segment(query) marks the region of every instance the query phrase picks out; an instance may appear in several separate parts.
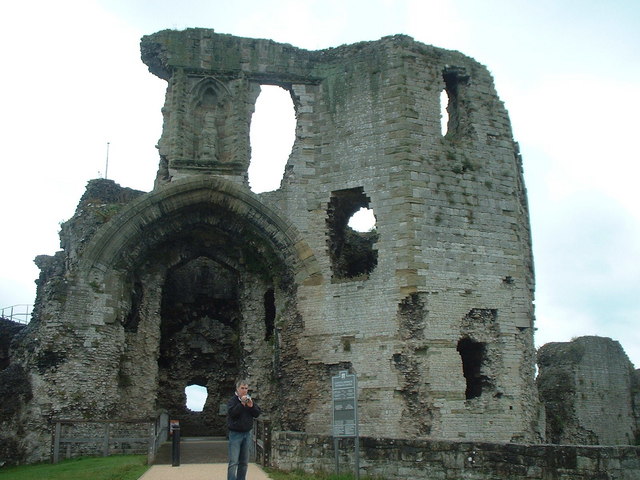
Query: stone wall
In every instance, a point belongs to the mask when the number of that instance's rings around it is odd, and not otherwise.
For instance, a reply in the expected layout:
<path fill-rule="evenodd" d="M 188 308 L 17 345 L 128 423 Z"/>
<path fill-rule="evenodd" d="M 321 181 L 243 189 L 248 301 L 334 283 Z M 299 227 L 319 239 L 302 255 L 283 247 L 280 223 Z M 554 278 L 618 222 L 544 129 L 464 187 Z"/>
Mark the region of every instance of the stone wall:
<path fill-rule="evenodd" d="M 0 318 L 0 372 L 10 365 L 10 354 L 11 344 L 14 340 L 26 327 L 26 325 L 1 317 Z"/>
<path fill-rule="evenodd" d="M 25 435 L 20 419 L 33 395 L 28 372 L 17 362 L 12 358 L 12 344 L 18 340 L 28 326 L 0 317 L 0 450 L 0 465 L 20 463 L 25 461 L 27 453 L 20 440 Z"/>
<path fill-rule="evenodd" d="M 359 454 L 360 474 L 388 480 L 424 479 L 481 480 L 507 479 L 512 480 L 636 480 L 640 478 L 640 447 L 599 447 L 558 445 L 502 444 L 498 443 L 411 439 L 395 439 L 366 437 L 360 439 Z M 336 464 L 333 438 L 292 432 L 274 432 L 272 436 L 271 466 L 289 471 L 299 469 L 309 472 L 335 472 Z M 353 439 L 342 439 L 338 445 L 340 472 L 353 472 L 355 467 L 355 450 Z"/>
<path fill-rule="evenodd" d="M 639 408 L 638 397 L 637 373 L 619 343 L 609 338 L 587 336 L 578 338 L 570 342 L 556 342 L 547 344 L 540 348 L 538 355 L 539 374 L 537 380 L 540 396 L 546 410 L 546 436 L 548 442 L 587 445 L 629 445 L 638 444 L 640 426 L 637 421 Z"/>

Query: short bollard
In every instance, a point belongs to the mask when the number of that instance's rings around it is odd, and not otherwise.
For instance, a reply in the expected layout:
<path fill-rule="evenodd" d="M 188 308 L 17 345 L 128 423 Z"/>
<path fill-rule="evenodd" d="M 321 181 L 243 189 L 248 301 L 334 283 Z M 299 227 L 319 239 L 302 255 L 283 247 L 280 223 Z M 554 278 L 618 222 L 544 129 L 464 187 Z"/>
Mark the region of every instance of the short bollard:
<path fill-rule="evenodd" d="M 176 422 L 175 424 L 171 423 L 171 429 L 170 429 L 172 436 L 172 466 L 177 467 L 175 466 L 180 466 L 180 425 Z"/>

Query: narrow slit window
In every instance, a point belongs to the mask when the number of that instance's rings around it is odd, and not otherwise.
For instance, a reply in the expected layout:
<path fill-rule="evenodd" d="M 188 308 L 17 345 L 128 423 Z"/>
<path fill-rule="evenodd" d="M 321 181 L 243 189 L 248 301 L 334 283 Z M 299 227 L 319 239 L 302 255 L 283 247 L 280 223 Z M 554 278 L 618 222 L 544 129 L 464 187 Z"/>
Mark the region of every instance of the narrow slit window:
<path fill-rule="evenodd" d="M 441 132 L 442 136 L 446 136 L 448 132 L 449 115 L 448 111 L 449 107 L 449 97 L 446 89 L 443 89 L 440 95 L 441 124 Z"/>
<path fill-rule="evenodd" d="M 273 288 L 271 288 L 266 291 L 264 295 L 265 327 L 265 340 L 269 340 L 273 337 L 275 326 L 276 311 L 275 300 L 275 293 Z"/>
<path fill-rule="evenodd" d="M 440 96 L 441 118 L 441 128 L 443 136 L 459 136 L 468 133 L 469 124 L 468 113 L 462 100 L 464 97 L 466 87 L 469 81 L 469 76 L 463 68 L 457 67 L 449 67 L 443 73 L 444 88 L 441 92 Z"/>

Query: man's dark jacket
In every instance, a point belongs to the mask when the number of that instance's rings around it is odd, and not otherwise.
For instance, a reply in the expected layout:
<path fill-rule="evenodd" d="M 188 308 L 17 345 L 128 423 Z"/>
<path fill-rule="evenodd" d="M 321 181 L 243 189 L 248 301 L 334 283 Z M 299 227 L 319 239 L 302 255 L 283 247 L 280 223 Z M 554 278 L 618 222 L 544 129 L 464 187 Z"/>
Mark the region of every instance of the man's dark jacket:
<path fill-rule="evenodd" d="M 254 401 L 252 407 L 244 407 L 237 395 L 233 395 L 229 400 L 227 404 L 227 425 L 229 430 L 242 432 L 246 432 L 251 430 L 253 426 L 253 419 L 256 418 L 260 415 L 261 411 L 258 405 Z"/>

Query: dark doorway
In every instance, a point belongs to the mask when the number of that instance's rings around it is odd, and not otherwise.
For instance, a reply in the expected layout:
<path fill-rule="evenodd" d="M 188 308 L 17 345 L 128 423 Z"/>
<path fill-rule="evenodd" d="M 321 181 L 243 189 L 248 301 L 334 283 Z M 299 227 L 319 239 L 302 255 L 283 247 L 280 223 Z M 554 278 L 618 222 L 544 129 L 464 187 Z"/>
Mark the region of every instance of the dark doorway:
<path fill-rule="evenodd" d="M 217 436 L 226 434 L 224 412 L 222 408 L 229 393 L 233 391 L 233 381 L 238 376 L 239 354 L 239 329 L 241 316 L 238 297 L 238 274 L 233 270 L 207 257 L 199 257 L 181 264 L 169 271 L 164 285 L 161 307 L 161 334 L 159 358 L 159 406 L 168 410 L 172 418 L 180 420 L 182 436 Z M 207 389 L 207 400 L 201 412 L 191 411 L 186 404 L 185 386 L 193 384 L 200 385 Z"/>

